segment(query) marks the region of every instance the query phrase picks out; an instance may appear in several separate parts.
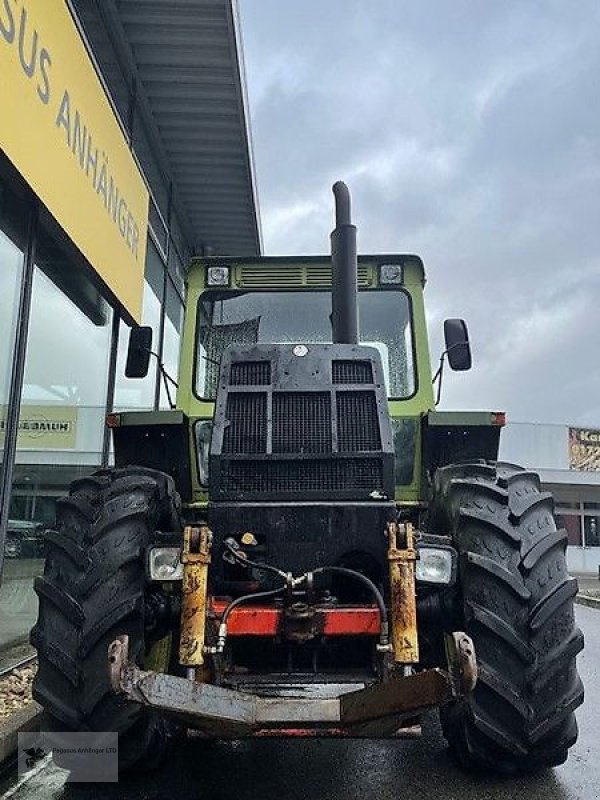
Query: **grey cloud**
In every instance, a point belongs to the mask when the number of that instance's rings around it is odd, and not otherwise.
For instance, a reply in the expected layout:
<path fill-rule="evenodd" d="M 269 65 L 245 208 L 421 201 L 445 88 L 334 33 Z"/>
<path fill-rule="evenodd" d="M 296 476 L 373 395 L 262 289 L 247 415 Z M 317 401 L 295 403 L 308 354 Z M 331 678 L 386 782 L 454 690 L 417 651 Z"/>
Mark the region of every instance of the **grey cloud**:
<path fill-rule="evenodd" d="M 597 304 L 600 288 L 600 192 L 600 118 L 596 96 L 600 61 L 600 7 L 594 2 L 481 3 L 462 1 L 411 3 L 388 1 L 241 0 L 260 200 L 268 253 L 326 252 L 332 215 L 329 186 L 338 177 L 351 183 L 361 251 L 419 252 L 428 266 L 427 302 L 434 360 L 441 347 L 441 320 L 446 316 L 464 316 L 470 324 L 476 363 L 472 373 L 448 376 L 444 398 L 446 407 L 505 407 L 513 418 L 600 424 L 600 373 L 594 363 L 599 331 Z"/>

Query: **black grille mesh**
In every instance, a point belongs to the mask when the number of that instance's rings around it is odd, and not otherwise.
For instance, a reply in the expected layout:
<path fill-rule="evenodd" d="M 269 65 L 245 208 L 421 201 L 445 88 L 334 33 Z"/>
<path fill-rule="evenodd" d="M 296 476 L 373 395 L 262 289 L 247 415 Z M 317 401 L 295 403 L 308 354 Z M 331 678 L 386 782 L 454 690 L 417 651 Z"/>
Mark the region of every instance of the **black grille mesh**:
<path fill-rule="evenodd" d="M 226 414 L 227 423 L 224 431 L 223 442 L 223 452 L 229 454 L 252 454 L 265 453 L 267 444 L 266 405 L 266 396 L 263 392 L 247 393 L 237 392 L 229 394 L 227 399 Z"/>
<path fill-rule="evenodd" d="M 383 481 L 382 462 L 378 459 L 353 459 L 348 458 L 339 460 L 265 461 L 227 461 L 221 474 L 221 487 L 224 492 L 273 493 L 282 492 L 300 494 L 304 492 L 324 492 L 354 489 L 380 489 Z"/>
<path fill-rule="evenodd" d="M 332 379 L 334 384 L 364 384 L 373 383 L 373 376 L 372 365 L 370 361 L 350 360 L 334 360 L 332 363 Z"/>
<path fill-rule="evenodd" d="M 332 450 L 331 402 L 329 393 L 313 392 L 275 392 L 273 396 L 273 420 L 272 447 L 273 453 L 326 453 Z"/>
<path fill-rule="evenodd" d="M 230 376 L 230 385 L 269 385 L 271 382 L 271 361 L 240 361 L 231 363 Z"/>
<path fill-rule="evenodd" d="M 336 397 L 338 432 L 338 451 L 343 452 L 378 451 L 381 445 L 375 392 L 370 391 L 338 392 Z"/>

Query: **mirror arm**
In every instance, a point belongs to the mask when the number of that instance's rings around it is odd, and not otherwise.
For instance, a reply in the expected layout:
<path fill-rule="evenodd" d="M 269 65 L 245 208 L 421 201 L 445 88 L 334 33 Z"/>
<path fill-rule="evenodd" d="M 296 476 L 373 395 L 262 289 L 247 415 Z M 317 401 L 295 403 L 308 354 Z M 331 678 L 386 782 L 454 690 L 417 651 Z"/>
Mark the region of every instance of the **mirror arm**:
<path fill-rule="evenodd" d="M 169 406 L 171 410 L 176 409 L 176 403 L 173 401 L 169 385 L 170 382 L 175 388 L 178 388 L 178 384 L 167 372 L 162 361 L 157 353 L 151 350 L 149 350 L 150 355 L 154 356 L 157 360 L 158 366 L 166 393 Z"/>
<path fill-rule="evenodd" d="M 435 402 L 435 407 L 440 403 L 441 397 L 441 393 L 444 367 L 445 357 L 448 351 L 447 350 L 442 352 L 438 368 L 434 375 L 432 379 L 432 383 L 433 385 L 437 379 L 438 381 L 437 392 Z"/>

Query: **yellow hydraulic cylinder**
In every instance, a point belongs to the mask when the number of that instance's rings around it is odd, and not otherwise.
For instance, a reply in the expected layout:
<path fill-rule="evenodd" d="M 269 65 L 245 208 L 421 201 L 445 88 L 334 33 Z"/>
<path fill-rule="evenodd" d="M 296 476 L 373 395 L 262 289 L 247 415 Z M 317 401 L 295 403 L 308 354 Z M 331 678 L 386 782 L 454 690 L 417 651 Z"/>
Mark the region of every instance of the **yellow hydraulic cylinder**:
<path fill-rule="evenodd" d="M 414 534 L 412 525 L 408 523 L 404 524 L 405 546 L 402 550 L 397 545 L 399 532 L 398 523 L 390 522 L 387 527 L 389 572 L 391 592 L 391 631 L 394 657 L 394 661 L 398 664 L 410 665 L 419 662 L 419 654 L 416 607 L 415 564 L 417 555 L 414 545 Z"/>
<path fill-rule="evenodd" d="M 207 589 L 212 534 L 207 525 L 197 527 L 187 526 L 184 530 L 184 539 L 181 559 L 183 566 L 181 623 L 181 630 L 179 650 L 179 659 L 181 664 L 190 668 L 198 668 L 204 664 L 204 648 L 208 598 Z"/>

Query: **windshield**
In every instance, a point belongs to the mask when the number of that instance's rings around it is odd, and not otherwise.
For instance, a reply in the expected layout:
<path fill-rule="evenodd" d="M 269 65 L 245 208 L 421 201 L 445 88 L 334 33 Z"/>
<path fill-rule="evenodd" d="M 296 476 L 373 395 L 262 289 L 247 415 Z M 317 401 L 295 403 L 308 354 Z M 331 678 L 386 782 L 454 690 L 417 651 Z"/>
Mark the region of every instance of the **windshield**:
<path fill-rule="evenodd" d="M 331 343 L 331 293 L 327 291 L 258 291 L 235 293 L 205 293 L 199 301 L 196 372 L 196 394 L 203 399 L 215 399 L 220 360 L 225 348 L 232 343 L 250 344 L 257 343 Z M 414 394 L 415 384 L 409 297 L 403 290 L 388 291 L 364 291 L 359 293 L 361 344 L 375 346 L 381 353 L 389 398 L 406 398 Z"/>

